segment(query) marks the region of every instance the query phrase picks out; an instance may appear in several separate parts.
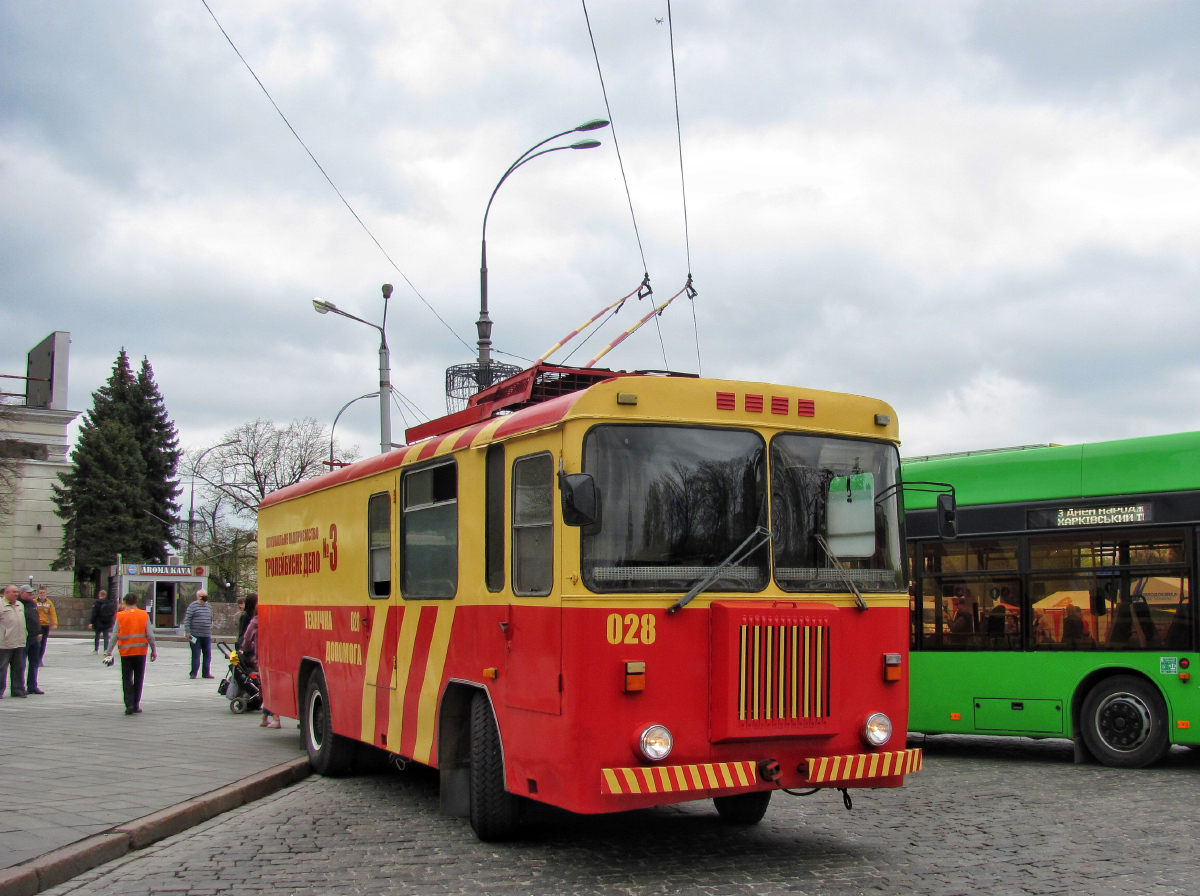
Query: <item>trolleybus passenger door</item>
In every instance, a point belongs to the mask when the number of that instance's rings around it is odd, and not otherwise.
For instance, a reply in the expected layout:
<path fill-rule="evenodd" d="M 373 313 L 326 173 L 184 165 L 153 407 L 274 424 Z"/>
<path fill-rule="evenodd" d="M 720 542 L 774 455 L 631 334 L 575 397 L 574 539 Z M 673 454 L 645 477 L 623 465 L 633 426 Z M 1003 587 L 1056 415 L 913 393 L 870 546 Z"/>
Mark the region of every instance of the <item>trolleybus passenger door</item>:
<path fill-rule="evenodd" d="M 362 730 L 360 738 L 377 746 L 386 747 L 390 708 L 397 681 L 396 652 L 402 601 L 397 587 L 395 542 L 397 529 L 395 491 L 378 493 L 370 497 L 368 508 L 369 570 L 367 603 L 361 614 L 363 649 L 366 664 L 362 703 Z"/>
<path fill-rule="evenodd" d="M 511 582 L 513 597 L 506 633 L 508 640 L 505 699 L 507 706 L 553 714 L 561 714 L 561 602 L 558 590 L 554 588 L 557 556 L 554 528 L 555 480 L 555 459 L 561 451 L 561 435 L 538 440 L 548 449 L 514 458 L 511 469 Z"/>

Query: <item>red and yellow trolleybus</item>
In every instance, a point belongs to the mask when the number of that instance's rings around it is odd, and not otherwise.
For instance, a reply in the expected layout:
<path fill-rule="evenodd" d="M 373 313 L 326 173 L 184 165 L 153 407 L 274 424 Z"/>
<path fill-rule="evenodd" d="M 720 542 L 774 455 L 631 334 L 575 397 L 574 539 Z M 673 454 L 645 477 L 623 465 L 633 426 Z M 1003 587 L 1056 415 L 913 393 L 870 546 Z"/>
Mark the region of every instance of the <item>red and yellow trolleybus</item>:
<path fill-rule="evenodd" d="M 727 822 L 757 823 L 777 788 L 895 787 L 922 764 L 920 751 L 906 749 L 908 620 L 895 416 L 877 399 L 754 383 L 540 365 L 477 394 L 465 410 L 409 431 L 410 445 L 275 492 L 262 501 L 259 518 L 260 664 L 268 707 L 301 721 L 304 743 L 319 774 L 346 772 L 359 741 L 440 769 L 442 810 L 466 817 L 483 840 L 508 837 L 516 830 L 524 799 L 585 813 L 603 813 L 711 797 Z"/>

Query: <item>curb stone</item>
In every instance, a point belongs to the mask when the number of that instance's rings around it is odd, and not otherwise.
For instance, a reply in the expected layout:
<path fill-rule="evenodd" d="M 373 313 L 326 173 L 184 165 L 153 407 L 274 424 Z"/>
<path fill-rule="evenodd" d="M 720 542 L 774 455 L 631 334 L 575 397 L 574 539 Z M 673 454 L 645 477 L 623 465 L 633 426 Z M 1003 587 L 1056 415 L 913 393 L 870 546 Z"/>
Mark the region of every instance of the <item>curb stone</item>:
<path fill-rule="evenodd" d="M 6 869 L 0 869 L 0 896 L 30 896 L 49 889 L 110 861 L 193 827 L 240 806 L 261 799 L 309 776 L 313 772 L 306 756 L 266 770 L 203 795 L 131 821 Z"/>

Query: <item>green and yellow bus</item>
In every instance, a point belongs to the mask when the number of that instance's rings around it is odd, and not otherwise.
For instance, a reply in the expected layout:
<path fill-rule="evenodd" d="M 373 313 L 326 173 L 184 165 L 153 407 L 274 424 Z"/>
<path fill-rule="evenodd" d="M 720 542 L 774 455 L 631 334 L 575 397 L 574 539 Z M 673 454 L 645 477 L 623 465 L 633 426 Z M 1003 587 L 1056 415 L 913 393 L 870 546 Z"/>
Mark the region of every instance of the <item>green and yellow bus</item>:
<path fill-rule="evenodd" d="M 1071 446 L 1043 446 L 908 459 L 902 466 L 905 482 L 932 481 L 953 485 L 957 500 L 957 539 L 939 538 L 934 493 L 905 490 L 912 607 L 910 731 L 1073 738 L 1077 752 L 1116 767 L 1142 767 L 1160 760 L 1173 744 L 1200 744 L 1200 687 L 1191 680 L 1198 658 L 1194 599 L 1200 519 L 1200 432 Z"/>

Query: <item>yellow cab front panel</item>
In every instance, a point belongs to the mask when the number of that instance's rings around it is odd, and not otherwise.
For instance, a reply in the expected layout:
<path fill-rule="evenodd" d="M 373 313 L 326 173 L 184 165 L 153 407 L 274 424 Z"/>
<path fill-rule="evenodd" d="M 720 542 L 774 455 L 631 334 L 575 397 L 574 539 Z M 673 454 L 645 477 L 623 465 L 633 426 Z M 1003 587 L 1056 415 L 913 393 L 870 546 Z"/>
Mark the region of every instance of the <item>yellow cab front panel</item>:
<path fill-rule="evenodd" d="M 824 557 L 820 534 L 804 534 L 818 511 L 791 495 L 819 496 L 822 516 L 852 488 L 867 487 L 882 495 L 889 471 L 870 473 L 870 458 L 895 456 L 898 431 L 893 410 L 878 400 L 782 386 L 679 377 L 625 376 L 411 445 L 282 490 L 264 500 L 259 516 L 260 664 L 266 705 L 285 716 L 300 717 L 306 684 L 317 669 L 325 678 L 334 733 L 437 768 L 455 761 L 462 694 L 487 694 L 502 744 L 506 790 L 580 813 L 597 813 L 782 787 L 893 787 L 921 765 L 920 751 L 906 749 L 908 602 L 903 580 L 901 519 L 880 498 L 877 534 L 839 535 L 841 545 L 868 539 L 845 575 Z M 565 524 L 558 471 L 595 475 L 601 516 L 589 526 Z M 670 753 L 656 762 L 646 758 L 638 738 L 653 725 L 670 731 Z M 758 528 L 768 535 L 735 563 L 720 567 L 725 554 Z M 890 738 L 870 744 L 863 727 L 877 713 L 890 719 Z M 676 612 L 670 610 L 706 572 L 716 580 Z"/>

